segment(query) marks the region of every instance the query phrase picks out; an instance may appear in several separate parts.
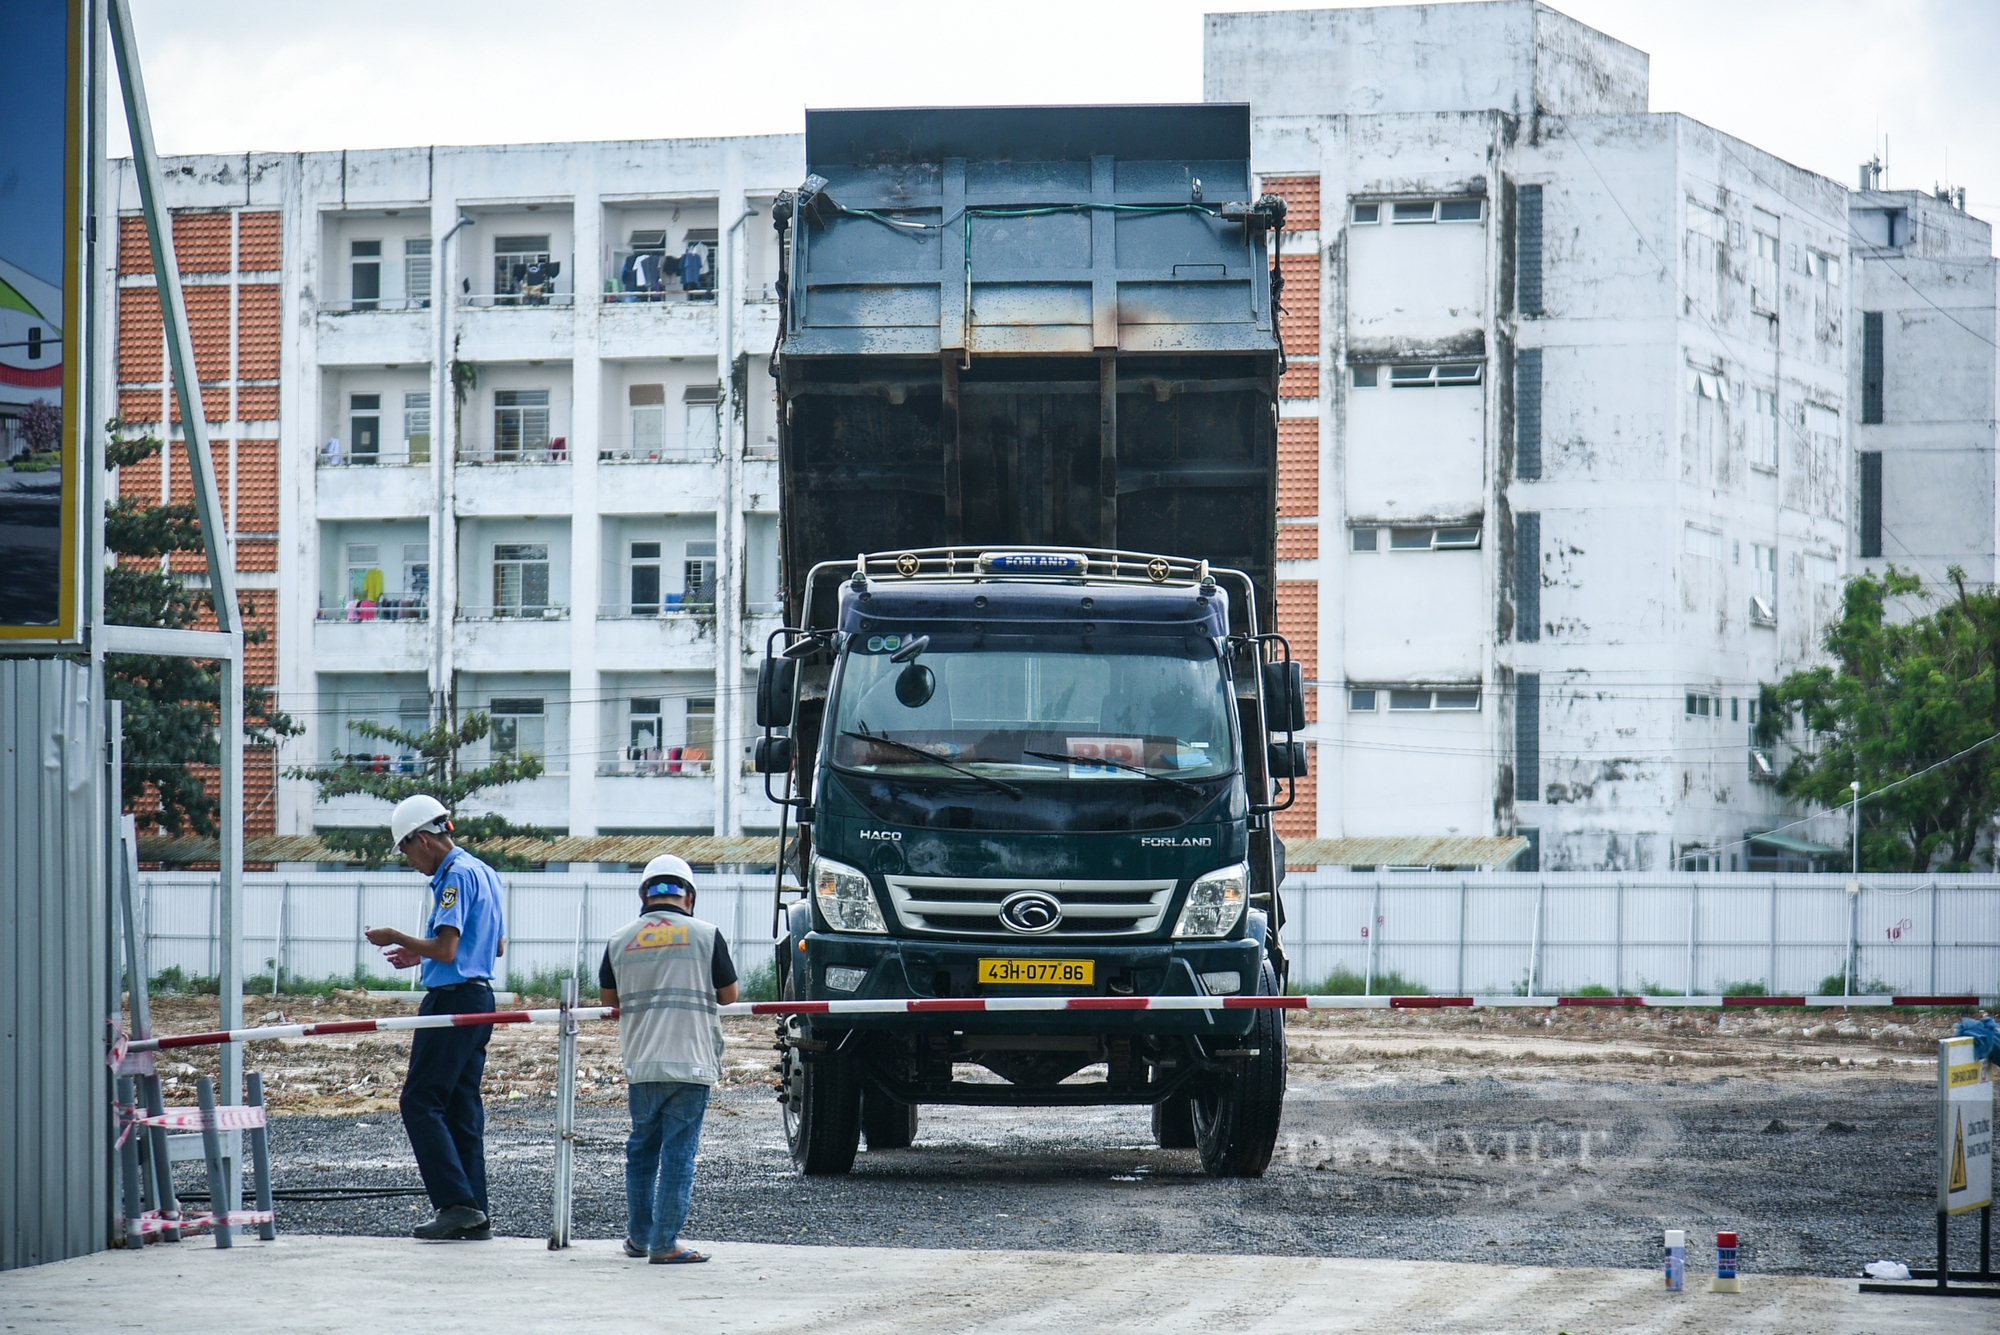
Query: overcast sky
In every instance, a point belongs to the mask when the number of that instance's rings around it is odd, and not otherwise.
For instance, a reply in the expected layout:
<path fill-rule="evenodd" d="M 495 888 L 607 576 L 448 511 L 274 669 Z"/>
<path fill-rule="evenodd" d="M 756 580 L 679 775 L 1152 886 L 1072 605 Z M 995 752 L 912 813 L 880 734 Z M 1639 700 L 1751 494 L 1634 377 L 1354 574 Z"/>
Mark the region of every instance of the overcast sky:
<path fill-rule="evenodd" d="M 163 152 L 278 150 L 798 132 L 804 106 L 1190 101 L 1201 98 L 1202 14 L 1221 10 L 1332 7 L 1272 0 L 1026 0 L 958 6 L 931 0 L 768 0 L 748 5 L 629 0 L 338 0 L 282 5 L 265 0 L 133 0 L 157 137 Z M 1555 7 L 1651 55 L 1651 109 L 1682 112 L 1846 184 L 1887 136 L 1889 188 L 1966 187 L 1970 212 L 2000 223 L 2000 4 L 1992 0 L 1559 0 Z M 125 152 L 122 120 L 114 115 L 114 152 Z"/>

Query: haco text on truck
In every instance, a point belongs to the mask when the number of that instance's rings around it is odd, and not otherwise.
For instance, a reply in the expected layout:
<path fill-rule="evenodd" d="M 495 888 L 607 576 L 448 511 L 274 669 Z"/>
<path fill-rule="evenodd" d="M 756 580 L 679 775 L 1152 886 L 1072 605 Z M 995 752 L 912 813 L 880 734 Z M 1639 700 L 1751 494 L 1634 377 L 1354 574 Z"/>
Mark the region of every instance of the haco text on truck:
<path fill-rule="evenodd" d="M 784 999 L 1278 994 L 1288 979 L 1280 933 L 1283 850 L 1271 827 L 1304 771 L 1304 681 L 1274 623 L 1277 384 L 1282 365 L 1272 265 L 1284 204 L 1252 193 L 1247 106 L 1209 105 L 808 111 L 806 181 L 774 209 L 781 250 L 779 389 L 785 629 L 771 636 L 757 685 L 757 766 L 797 836 L 782 855 L 804 893 L 780 891 L 777 973 Z M 783 1117 L 796 1166 L 809 1175 L 847 1172 L 864 1133 L 871 1149 L 909 1146 L 921 1104 L 1149 1104 L 1162 1146 L 1195 1149 L 1213 1176 L 1260 1176 L 1274 1149 L 1286 1081 L 1282 1013 L 1247 1009 L 787 1015 L 778 1030 Z M 957 1078 L 968 1063 L 1000 1078 Z"/>

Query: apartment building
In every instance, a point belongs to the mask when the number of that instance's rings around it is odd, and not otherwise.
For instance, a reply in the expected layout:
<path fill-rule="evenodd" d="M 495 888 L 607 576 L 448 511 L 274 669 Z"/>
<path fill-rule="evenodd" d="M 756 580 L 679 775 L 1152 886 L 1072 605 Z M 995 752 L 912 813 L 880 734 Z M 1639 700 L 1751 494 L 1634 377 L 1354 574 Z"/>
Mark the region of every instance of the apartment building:
<path fill-rule="evenodd" d="M 1777 762 L 1751 748 L 1758 685 L 1813 660 L 1849 558 L 1856 485 L 1848 450 L 1852 266 L 1844 188 L 1680 114 L 1649 114 L 1647 56 L 1531 0 L 1208 17 L 1204 96 L 1252 103 L 1257 170 L 1294 205 L 1282 252 L 1291 372 L 1284 381 L 1280 620 L 1318 683 L 1316 820 L 1320 835 L 1528 834 L 1530 863 L 1549 869 L 1745 868 L 1790 865 L 1813 855 L 1803 830 L 1758 837 L 1795 818 L 1769 784 Z"/>
<path fill-rule="evenodd" d="M 1862 167 L 1859 191 L 1850 197 L 1848 219 L 1855 270 L 1856 335 L 1850 338 L 1850 377 L 1857 409 L 1853 428 L 1857 499 L 1853 569 L 1879 572 L 1891 565 L 1921 575 L 1933 594 L 1945 593 L 1949 570 L 1957 566 L 1974 585 L 2000 581 L 2000 507 L 1997 503 L 1996 382 L 2000 380 L 1995 261 L 1991 225 L 1964 213 L 1962 194 L 1881 190 L 1879 163 Z"/>
<path fill-rule="evenodd" d="M 732 833 L 776 826 L 759 781 L 745 773 L 746 689 L 778 613 L 776 425 L 767 358 L 777 333 L 771 199 L 802 176 L 801 139 L 777 137 L 190 157 L 167 162 L 166 181 L 221 488 L 261 643 L 250 651 L 249 679 L 272 686 L 305 734 L 250 762 L 251 835 L 381 820 L 379 804 L 357 798 L 325 803 L 284 768 L 338 759 L 392 769 L 412 762 L 350 726 L 361 720 L 418 728 L 442 708 L 488 711 L 495 724 L 481 755 L 531 752 L 544 758 L 545 777 L 496 792 L 493 806 L 511 817 L 571 833 Z M 117 391 L 125 423 L 173 436 L 164 460 L 124 471 L 120 493 L 170 501 L 191 494 L 161 343 L 157 297 L 129 162 L 116 180 L 126 220 L 116 263 Z M 175 560 L 196 581 L 200 561 Z"/>

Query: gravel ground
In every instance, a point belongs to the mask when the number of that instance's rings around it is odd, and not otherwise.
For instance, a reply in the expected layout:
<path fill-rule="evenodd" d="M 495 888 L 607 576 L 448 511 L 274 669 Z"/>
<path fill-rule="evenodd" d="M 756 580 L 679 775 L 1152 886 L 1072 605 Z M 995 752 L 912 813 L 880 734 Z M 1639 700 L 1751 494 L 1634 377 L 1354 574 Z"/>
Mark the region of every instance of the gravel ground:
<path fill-rule="evenodd" d="M 1191 1153 L 1161 1151 L 1151 1143 L 1145 1109 L 925 1109 L 913 1149 L 861 1155 L 848 1178 L 805 1180 L 792 1175 L 771 1085 L 768 1022 L 730 1021 L 730 1078 L 715 1092 L 705 1133 L 689 1236 L 722 1242 L 1345 1256 L 1549 1265 L 1652 1266 L 1664 1226 L 1689 1229 L 1691 1274 L 1708 1261 L 1715 1228 L 1740 1230 L 1749 1272 L 1847 1276 L 1878 1256 L 1916 1260 L 1930 1249 L 1934 1042 L 1955 1016 L 1770 1012 L 1661 1017 L 1612 1012 L 1324 1013 L 1293 1019 L 1291 1077 L 1278 1155 L 1260 1182 L 1212 1182 Z M 353 1043 L 311 1040 L 250 1051 L 274 1089 L 272 1144 L 278 1186 L 413 1186 L 419 1182 L 393 1105 L 407 1038 L 366 1036 Z M 487 1083 L 489 1171 L 497 1230 L 532 1237 L 548 1231 L 553 1153 L 552 1034 L 522 1028 L 497 1030 Z M 610 1031 L 584 1039 L 575 1225 L 578 1237 L 617 1237 L 623 1228 L 623 1098 Z M 401 1234 L 430 1213 L 420 1198 L 280 1205 L 281 1227 L 295 1232 Z M 280 999 L 292 1019 L 373 1012 L 368 1002 Z M 161 1033 L 205 1027 L 200 998 L 161 1007 Z M 161 1069 L 185 1084 L 204 1065 L 166 1060 Z M 1961 1227 L 1962 1261 L 1975 1260 L 1973 1229 Z"/>

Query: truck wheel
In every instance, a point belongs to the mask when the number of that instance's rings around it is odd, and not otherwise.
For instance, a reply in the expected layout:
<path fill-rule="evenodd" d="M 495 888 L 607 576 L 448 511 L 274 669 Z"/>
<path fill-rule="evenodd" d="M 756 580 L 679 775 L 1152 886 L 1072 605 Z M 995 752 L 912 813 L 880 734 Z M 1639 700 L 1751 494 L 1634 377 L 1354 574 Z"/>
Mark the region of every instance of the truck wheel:
<path fill-rule="evenodd" d="M 788 1042 L 783 1051 L 781 1094 L 785 1132 L 795 1165 L 802 1174 L 813 1176 L 846 1174 L 852 1167 L 860 1136 L 861 1078 L 853 1059 L 830 1051 L 817 1054 L 817 1060 L 807 1061 L 800 1048 Z M 801 1017 L 787 1017 L 786 1032 L 790 1039 L 804 1039 L 806 1031 Z M 796 991 L 789 978 L 784 999 L 796 1000 Z"/>
<path fill-rule="evenodd" d="M 1242 1045 L 1258 1049 L 1257 1055 L 1241 1060 L 1240 1068 L 1200 1091 L 1192 1101 L 1194 1129 L 1204 1171 L 1213 1178 L 1255 1178 L 1263 1176 L 1275 1149 L 1286 1083 L 1286 1055 L 1282 1010 L 1257 1010 L 1255 1024 Z M 1260 970 L 1260 994 L 1276 994 L 1276 976 L 1267 959 Z"/>
<path fill-rule="evenodd" d="M 868 1150 L 873 1151 L 909 1148 L 917 1131 L 918 1113 L 916 1105 L 899 1102 L 870 1084 L 862 1092 L 860 1122 Z"/>
<path fill-rule="evenodd" d="M 1152 1133 L 1161 1149 L 1181 1150 L 1198 1148 L 1191 1100 L 1183 1094 L 1151 1106 Z"/>

